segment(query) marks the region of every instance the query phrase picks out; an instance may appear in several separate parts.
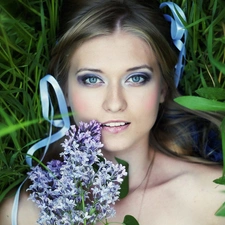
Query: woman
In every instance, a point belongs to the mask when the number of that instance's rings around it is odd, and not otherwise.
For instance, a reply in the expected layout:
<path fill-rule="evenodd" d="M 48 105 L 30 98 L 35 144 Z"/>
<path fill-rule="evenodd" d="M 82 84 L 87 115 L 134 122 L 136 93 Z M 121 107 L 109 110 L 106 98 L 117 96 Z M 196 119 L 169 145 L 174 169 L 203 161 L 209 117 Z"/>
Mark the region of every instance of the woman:
<path fill-rule="evenodd" d="M 122 223 L 124 215 L 129 214 L 135 217 L 141 225 L 156 224 L 203 225 L 224 224 L 224 219 L 213 215 L 223 202 L 223 189 L 212 181 L 221 176 L 222 171 L 221 166 L 207 165 L 207 155 L 205 147 L 209 130 L 216 130 L 221 120 L 221 116 L 187 110 L 173 102 L 173 98 L 178 96 L 174 81 L 174 70 L 177 60 L 177 55 L 170 36 L 170 26 L 165 20 L 157 2 L 153 1 L 133 0 L 116 0 L 112 1 L 104 0 L 93 1 L 87 0 L 76 1 L 66 1 L 62 9 L 62 21 L 61 35 L 53 51 L 49 72 L 55 76 L 63 89 L 68 105 L 74 113 L 74 122 L 96 120 L 102 124 L 102 132 L 103 152 L 105 157 L 113 161 L 118 157 L 128 162 L 130 166 L 129 173 L 129 194 L 115 205 L 117 215 L 109 221 Z M 38 217 L 38 211 L 31 201 L 27 201 L 28 194 L 24 191 L 21 197 L 18 215 L 18 224 L 34 224 Z M 9 200 L 2 205 L 0 217 L 3 225 L 11 224 L 9 216 L 11 212 L 12 202 Z M 198 144 L 194 141 L 196 133 L 200 136 Z M 202 130 L 197 130 L 197 123 Z"/>

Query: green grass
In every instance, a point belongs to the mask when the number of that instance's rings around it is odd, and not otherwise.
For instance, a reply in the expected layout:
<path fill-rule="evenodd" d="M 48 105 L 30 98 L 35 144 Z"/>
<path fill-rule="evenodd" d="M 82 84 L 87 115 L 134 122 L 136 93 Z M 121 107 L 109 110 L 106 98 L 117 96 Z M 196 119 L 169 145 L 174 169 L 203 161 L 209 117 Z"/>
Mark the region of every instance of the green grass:
<path fill-rule="evenodd" d="M 180 5 L 184 10 L 187 17 L 188 40 L 187 41 L 187 57 L 185 71 L 180 85 L 185 94 L 193 95 L 197 89 L 204 87 L 216 87 L 225 88 L 225 18 L 225 2 L 222 0 L 195 0 L 193 1 L 173 1 Z"/>
<path fill-rule="evenodd" d="M 0 107 L 0 201 L 9 190 L 23 180 L 28 168 L 25 163 L 24 156 L 29 147 L 38 140 L 44 137 L 48 130 L 48 127 L 42 118 L 38 85 L 40 78 L 46 74 L 46 70 L 49 60 L 51 47 L 55 42 L 58 14 L 58 10 L 61 0 L 0 0 Z M 225 58 L 225 5 L 223 0 L 196 0 L 192 1 L 180 0 L 173 0 L 183 8 L 188 20 L 186 26 L 188 30 L 187 51 L 186 67 L 179 87 L 184 95 L 197 95 L 196 90 L 203 88 L 210 87 L 225 88 L 225 68 L 224 64 Z"/>
<path fill-rule="evenodd" d="M 60 2 L 54 0 L 38 1 L 20 0 L 8 1 L 0 0 L 0 97 L 0 167 L 0 188 L 1 198 L 12 187 L 18 184 L 18 180 L 21 181 L 26 173 L 27 167 L 24 160 L 24 156 L 29 146 L 44 136 L 47 132 L 48 126 L 43 122 L 39 97 L 39 88 L 38 84 L 41 77 L 45 76 L 50 54 L 50 48 L 55 42 L 58 13 L 58 6 Z"/>

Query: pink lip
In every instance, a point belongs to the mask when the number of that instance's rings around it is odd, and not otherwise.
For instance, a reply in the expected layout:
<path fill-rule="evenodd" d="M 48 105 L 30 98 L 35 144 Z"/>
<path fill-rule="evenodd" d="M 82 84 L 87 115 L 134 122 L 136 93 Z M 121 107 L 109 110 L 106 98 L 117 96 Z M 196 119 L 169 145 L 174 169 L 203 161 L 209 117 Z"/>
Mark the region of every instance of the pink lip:
<path fill-rule="evenodd" d="M 108 133 L 116 134 L 121 132 L 127 129 L 130 124 L 129 122 L 123 121 L 109 121 L 102 123 L 102 130 L 105 131 L 110 132 Z M 111 123 L 125 123 L 124 125 L 116 126 L 104 126 L 104 124 L 108 124 Z"/>

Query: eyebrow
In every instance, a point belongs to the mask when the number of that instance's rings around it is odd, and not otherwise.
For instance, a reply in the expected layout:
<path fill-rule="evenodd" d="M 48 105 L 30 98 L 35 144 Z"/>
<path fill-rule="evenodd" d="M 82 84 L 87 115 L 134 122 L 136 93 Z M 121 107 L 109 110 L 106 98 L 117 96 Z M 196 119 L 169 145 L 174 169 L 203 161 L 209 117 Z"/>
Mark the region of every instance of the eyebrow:
<path fill-rule="evenodd" d="M 154 71 L 152 67 L 145 65 L 140 65 L 142 66 L 133 67 L 128 69 L 127 72 L 129 72 L 141 69 L 147 69 L 151 71 L 152 73 Z"/>
<path fill-rule="evenodd" d="M 141 69 L 147 69 L 151 71 L 152 72 L 154 71 L 152 67 L 145 65 L 140 65 L 142 66 L 138 66 L 127 69 L 126 72 L 130 72 Z M 100 73 L 103 73 L 103 71 L 99 69 L 89 68 L 83 68 L 79 69 L 76 73 L 77 74 L 80 72 L 84 71 L 88 71 Z"/>
<path fill-rule="evenodd" d="M 85 71 L 89 71 L 94 72 L 103 73 L 100 69 L 86 68 L 82 68 L 80 69 L 75 73 L 78 74 L 80 72 Z"/>

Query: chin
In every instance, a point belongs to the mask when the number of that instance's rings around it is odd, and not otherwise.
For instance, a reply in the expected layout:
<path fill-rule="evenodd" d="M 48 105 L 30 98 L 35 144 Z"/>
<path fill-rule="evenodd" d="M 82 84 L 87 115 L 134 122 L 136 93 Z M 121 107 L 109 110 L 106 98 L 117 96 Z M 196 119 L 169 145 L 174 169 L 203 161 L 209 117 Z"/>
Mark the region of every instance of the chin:
<path fill-rule="evenodd" d="M 104 144 L 102 151 L 105 157 L 106 156 L 112 156 L 117 157 L 115 156 L 126 154 L 128 148 L 129 151 L 130 147 L 129 149 L 128 147 L 123 145 L 122 143 L 117 143 L 119 142 L 115 143 L 115 142 L 112 144 Z"/>

